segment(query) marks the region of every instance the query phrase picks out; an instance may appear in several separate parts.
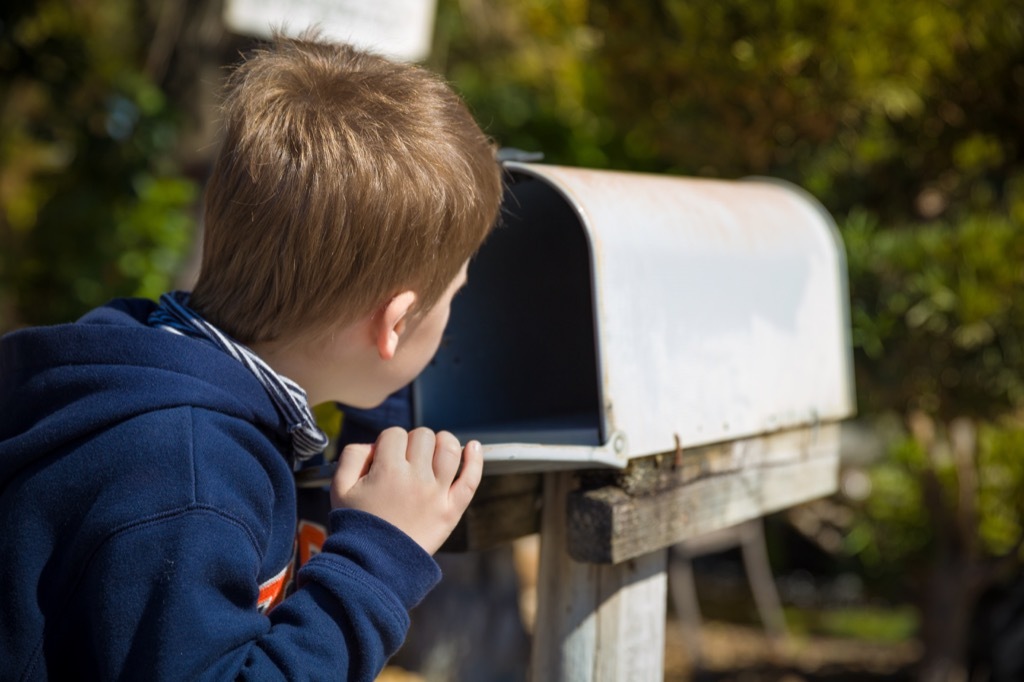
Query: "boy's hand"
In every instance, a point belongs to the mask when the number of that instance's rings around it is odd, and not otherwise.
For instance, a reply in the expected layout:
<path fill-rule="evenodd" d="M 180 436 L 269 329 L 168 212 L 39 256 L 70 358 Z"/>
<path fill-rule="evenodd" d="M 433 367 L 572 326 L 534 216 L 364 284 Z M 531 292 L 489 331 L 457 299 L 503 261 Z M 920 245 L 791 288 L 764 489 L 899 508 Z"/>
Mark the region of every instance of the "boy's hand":
<path fill-rule="evenodd" d="M 352 508 L 379 516 L 407 534 L 430 554 L 435 553 L 450 534 L 468 506 L 480 482 L 483 466 L 482 448 L 477 441 L 472 441 L 463 449 L 454 435 L 443 431 L 436 434 L 429 429 L 419 428 L 407 433 L 403 428 L 393 427 L 381 433 L 375 445 L 348 445 L 343 451 L 331 485 L 331 503 L 333 508 Z"/>

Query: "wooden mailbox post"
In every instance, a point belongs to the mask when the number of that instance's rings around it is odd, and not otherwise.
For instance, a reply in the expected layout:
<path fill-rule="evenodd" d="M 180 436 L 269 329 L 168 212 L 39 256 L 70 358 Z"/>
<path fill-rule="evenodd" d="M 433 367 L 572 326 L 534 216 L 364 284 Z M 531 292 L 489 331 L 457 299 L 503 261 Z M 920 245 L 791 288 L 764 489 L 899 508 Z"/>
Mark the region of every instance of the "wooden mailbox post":
<path fill-rule="evenodd" d="M 835 491 L 838 467 L 838 426 L 830 425 L 818 430 L 797 430 L 636 460 L 621 474 L 583 475 L 566 472 L 545 474 L 541 559 L 533 673 L 534 680 L 661 680 L 667 597 L 667 548 L 679 542 L 719 530 Z"/>

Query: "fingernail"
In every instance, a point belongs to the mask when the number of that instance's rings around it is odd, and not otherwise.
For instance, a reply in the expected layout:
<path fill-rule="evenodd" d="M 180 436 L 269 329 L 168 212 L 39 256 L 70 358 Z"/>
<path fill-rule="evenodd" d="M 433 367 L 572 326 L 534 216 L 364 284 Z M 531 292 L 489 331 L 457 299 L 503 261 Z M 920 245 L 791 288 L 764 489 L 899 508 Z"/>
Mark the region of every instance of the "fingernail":
<path fill-rule="evenodd" d="M 468 445 L 469 448 L 472 448 L 473 455 L 480 454 L 482 447 L 480 441 L 472 440 Z"/>

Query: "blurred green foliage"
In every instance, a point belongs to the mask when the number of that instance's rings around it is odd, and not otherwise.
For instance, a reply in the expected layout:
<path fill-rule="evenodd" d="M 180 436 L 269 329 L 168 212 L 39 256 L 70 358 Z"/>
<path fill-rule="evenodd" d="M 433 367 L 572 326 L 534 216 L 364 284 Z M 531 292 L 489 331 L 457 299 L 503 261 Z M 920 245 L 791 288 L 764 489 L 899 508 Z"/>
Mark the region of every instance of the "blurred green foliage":
<path fill-rule="evenodd" d="M 191 241 L 197 185 L 181 173 L 174 160 L 177 127 L 176 108 L 145 69 L 149 7 L 146 3 L 130 0 L 88 3 L 45 0 L 32 4 L 8 3 L 2 11 L 0 54 L 0 331 L 20 325 L 67 321 L 115 295 L 156 296 L 168 288 Z"/>
<path fill-rule="evenodd" d="M 869 411 L 918 409 L 946 420 L 961 416 L 993 418 L 1018 411 L 1024 404 L 1024 233 L 1021 223 L 1006 213 L 970 212 L 954 222 L 940 221 L 899 229 L 882 229 L 878 219 L 860 211 L 850 214 L 844 226 L 851 282 L 854 342 L 861 354 L 857 364 L 862 408 Z"/>
<path fill-rule="evenodd" d="M 941 214 L 1005 208 L 1010 185 L 1017 187 L 1018 210 L 1024 210 L 1020 190 L 1024 129 L 1024 16 L 1015 0 L 910 0 L 895 5 L 883 0 L 786 0 L 778 2 L 653 0 L 631 4 L 609 0 L 524 0 L 519 3 L 492 3 L 481 0 L 441 0 L 435 66 L 444 70 L 471 103 L 480 120 L 503 145 L 542 151 L 554 163 L 715 176 L 771 175 L 794 181 L 814 193 L 839 217 L 858 207 L 877 213 L 888 226 L 894 219 L 931 219 Z"/>
<path fill-rule="evenodd" d="M 864 512 L 846 538 L 848 551 L 861 557 L 869 573 L 877 579 L 896 586 L 907 576 L 920 576 L 931 556 L 926 550 L 936 542 L 936 535 L 948 530 L 937 526 L 929 515 L 921 480 L 922 472 L 933 470 L 945 499 L 956 500 L 961 486 L 953 457 L 940 449 L 938 457 L 930 456 L 920 443 L 911 438 L 905 438 L 894 444 L 889 457 L 871 468 L 872 493 L 864 502 Z M 1020 463 L 1024 449 L 1024 427 L 1014 424 L 984 424 L 979 435 L 977 458 L 978 482 L 974 497 L 978 507 L 977 539 L 983 554 L 994 558 L 1016 552 L 1024 529 L 1024 466 Z"/>
<path fill-rule="evenodd" d="M 791 634 L 801 637 L 816 635 L 894 643 L 906 641 L 913 636 L 918 627 L 918 614 L 912 607 L 900 606 L 892 608 L 864 605 L 860 606 L 817 610 L 788 608 L 785 612 L 787 627 Z"/>
<path fill-rule="evenodd" d="M 845 543 L 848 553 L 859 558 L 875 587 L 891 594 L 933 602 L 938 590 L 966 592 L 968 603 L 989 588 L 1018 576 L 1024 567 L 1024 373 L 1024 232 L 1018 213 L 1021 201 L 1010 192 L 1006 210 L 961 210 L 959 218 L 883 228 L 879 219 L 863 211 L 850 212 L 843 227 L 849 262 L 857 380 L 861 411 L 869 415 L 896 413 L 906 420 L 908 428 L 888 447 L 887 456 L 870 468 L 871 494 L 863 502 Z M 974 433 L 968 446 L 957 453 L 956 432 L 967 424 Z M 945 588 L 936 587 L 939 573 L 945 575 Z M 964 621 L 966 615 L 946 614 Z"/>

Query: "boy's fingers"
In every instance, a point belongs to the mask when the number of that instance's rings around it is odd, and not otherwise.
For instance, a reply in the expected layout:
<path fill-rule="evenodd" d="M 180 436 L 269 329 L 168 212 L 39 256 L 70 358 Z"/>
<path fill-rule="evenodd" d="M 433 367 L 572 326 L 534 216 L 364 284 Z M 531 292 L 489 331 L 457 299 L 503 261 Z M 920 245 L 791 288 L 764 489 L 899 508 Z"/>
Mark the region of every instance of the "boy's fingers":
<path fill-rule="evenodd" d="M 367 444 L 349 444 L 343 450 L 334 477 L 335 487 L 342 492 L 346 492 L 353 487 L 360 478 L 368 471 L 373 458 L 374 446 Z"/>
<path fill-rule="evenodd" d="M 388 465 L 403 463 L 406 458 L 406 452 L 409 442 L 410 435 L 402 427 L 391 427 L 382 431 L 378 438 L 375 459 L 379 464 Z"/>
<path fill-rule="evenodd" d="M 462 448 L 457 438 L 452 434 L 446 431 L 442 431 L 437 434 L 435 448 L 433 455 L 433 472 L 437 480 L 449 487 L 458 472 L 462 459 Z"/>
<path fill-rule="evenodd" d="M 422 475 L 431 472 L 436 443 L 436 437 L 433 431 L 424 427 L 419 427 L 409 433 L 408 445 L 405 457 L 412 467 Z"/>
<path fill-rule="evenodd" d="M 461 472 L 450 488 L 449 498 L 453 505 L 462 511 L 468 507 L 479 485 L 483 470 L 483 456 L 481 444 L 476 440 L 469 442 L 463 451 L 462 466 Z"/>

